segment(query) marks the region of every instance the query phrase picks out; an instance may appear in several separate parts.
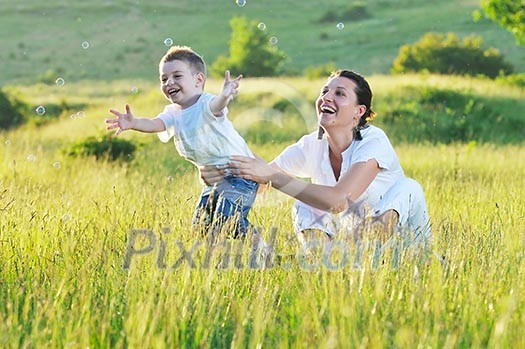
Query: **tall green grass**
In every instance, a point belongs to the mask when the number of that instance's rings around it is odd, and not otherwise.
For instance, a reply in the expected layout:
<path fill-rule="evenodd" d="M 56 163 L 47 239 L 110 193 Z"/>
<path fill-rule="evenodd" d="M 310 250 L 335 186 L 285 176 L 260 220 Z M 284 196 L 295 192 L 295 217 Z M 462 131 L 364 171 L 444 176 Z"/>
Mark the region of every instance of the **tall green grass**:
<path fill-rule="evenodd" d="M 59 98 L 85 105 L 83 118 L 70 118 L 74 108 L 38 127 L 31 125 L 0 134 L 0 346 L 8 348 L 29 347 L 317 347 L 523 347 L 525 273 L 523 178 L 525 163 L 523 145 L 496 145 L 492 143 L 409 144 L 398 138 L 392 139 L 406 174 L 418 180 L 424 188 L 432 220 L 434 238 L 433 253 L 446 256 L 444 265 L 433 255 L 425 262 L 404 253 L 397 267 L 388 263 L 375 265 L 371 251 L 365 252 L 359 268 L 332 255 L 333 269 L 318 260 L 303 262 L 298 255 L 298 244 L 292 230 L 290 211 L 293 201 L 274 190 L 259 196 L 250 218 L 268 241 L 272 241 L 272 227 L 277 233 L 273 246 L 281 261 L 266 270 L 248 269 L 245 249 L 240 264 L 223 265 L 219 255 L 206 267 L 204 242 L 196 248 L 194 269 L 186 258 L 174 268 L 181 255 L 203 240 L 190 228 L 192 212 L 200 191 L 196 170 L 176 155 L 172 145 L 161 145 L 154 135 L 128 134 L 122 136 L 140 145 L 131 161 L 115 163 L 87 158 L 68 158 L 61 149 L 81 139 L 105 132 L 103 120 L 109 107 L 121 107 L 128 101 L 139 115 L 151 115 L 165 104 L 154 84 L 140 84 L 140 93 L 132 93 L 130 82 L 92 83 L 54 87 L 17 88 L 23 97 L 38 93 L 40 105 Z M 309 117 L 302 117 L 303 101 L 293 102 L 293 96 L 311 103 L 323 81 L 313 83 L 299 79 L 243 81 L 241 94 L 231 107 L 232 117 L 244 132 L 257 124 L 245 120 L 253 114 L 270 118 L 271 128 L 289 130 L 292 137 L 272 142 L 272 133 L 250 144 L 255 153 L 270 161 L 301 131 L 310 132 Z M 521 108 L 522 90 L 474 79 L 453 79 L 434 76 L 402 78 L 371 76 L 378 104 L 406 84 L 459 91 L 467 89 L 478 98 L 511 98 Z M 129 269 L 123 269 L 126 245 L 133 229 L 147 229 L 157 238 L 153 251 L 132 257 Z M 261 93 L 262 111 L 250 103 L 250 93 Z M 285 99 L 284 92 L 267 93 L 278 86 L 294 88 Z M 149 241 L 141 235 L 134 248 L 147 248 Z M 387 105 L 377 106 L 379 122 Z M 213 91 L 221 82 L 210 81 L 208 88 Z"/>
<path fill-rule="evenodd" d="M 420 181 L 425 189 L 432 218 L 436 253 L 446 255 L 445 266 L 434 259 L 423 265 L 406 255 L 397 269 L 386 265 L 373 268 L 367 254 L 360 270 L 349 264 L 332 271 L 322 265 L 311 271 L 306 270 L 294 256 L 299 250 L 292 234 L 289 214 L 291 201 L 272 192 L 260 197 L 251 215 L 253 223 L 263 228 L 263 235 L 269 240 L 271 227 L 278 228 L 275 250 L 285 257 L 285 263 L 266 270 L 202 267 L 202 259 L 195 259 L 201 267 L 191 268 L 186 260 L 174 270 L 169 269 L 180 256 L 177 240 L 188 250 L 199 240 L 189 226 L 199 187 L 195 170 L 182 169 L 166 172 L 150 158 L 125 166 L 91 160 L 60 159 L 60 168 L 52 165 L 58 160 L 52 154 L 38 153 L 33 163 L 25 158 L 29 148 L 14 141 L 1 153 L 0 216 L 0 344 L 4 347 L 211 347 L 302 346 L 343 347 L 347 346 L 520 347 L 524 345 L 521 328 L 524 322 L 524 222 L 525 208 L 521 193 L 525 164 L 522 147 L 505 147 L 454 145 L 440 147 L 408 145 L 398 147 L 398 152 L 407 173 Z M 158 269 L 159 240 L 151 253 L 133 257 L 129 271 L 122 268 L 126 242 L 132 228 L 149 229 L 166 243 L 165 269 Z M 253 148 L 271 158 L 282 146 Z M 149 242 L 143 238 L 136 247 L 145 247 Z M 172 234 L 161 233 L 168 226 Z"/>

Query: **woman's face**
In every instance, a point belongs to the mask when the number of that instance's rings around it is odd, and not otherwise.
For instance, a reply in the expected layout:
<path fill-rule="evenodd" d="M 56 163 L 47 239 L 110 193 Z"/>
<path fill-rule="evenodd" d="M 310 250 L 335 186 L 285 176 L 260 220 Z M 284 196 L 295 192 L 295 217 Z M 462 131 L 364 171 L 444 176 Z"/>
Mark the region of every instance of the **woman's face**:
<path fill-rule="evenodd" d="M 328 80 L 326 84 L 321 90 L 320 94 L 316 102 L 316 106 L 319 124 L 326 129 L 333 128 L 343 128 L 349 130 L 357 126 L 360 118 L 366 110 L 366 106 L 358 104 L 356 93 L 354 92 L 357 86 L 353 81 L 345 77 L 335 77 Z"/>

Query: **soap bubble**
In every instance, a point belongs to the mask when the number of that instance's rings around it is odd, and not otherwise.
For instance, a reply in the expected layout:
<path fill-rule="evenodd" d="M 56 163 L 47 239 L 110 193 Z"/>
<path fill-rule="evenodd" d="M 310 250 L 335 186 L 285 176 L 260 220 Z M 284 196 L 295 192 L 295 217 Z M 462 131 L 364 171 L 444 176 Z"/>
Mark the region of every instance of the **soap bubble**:
<path fill-rule="evenodd" d="M 167 177 L 168 182 L 173 182 L 174 178 L 174 177 L 170 175 L 170 176 Z"/>
<path fill-rule="evenodd" d="M 71 219 L 71 215 L 69 213 L 65 213 L 61 218 L 63 222 L 69 222 Z"/>
<path fill-rule="evenodd" d="M 236 4 L 240 7 L 244 7 L 246 4 L 246 0 L 236 0 Z"/>
<path fill-rule="evenodd" d="M 46 111 L 44 106 L 41 105 L 39 106 L 35 109 L 36 113 L 40 115 L 44 115 Z"/>
<path fill-rule="evenodd" d="M 32 162 L 36 161 L 36 156 L 33 154 L 29 154 L 26 159 L 30 162 Z"/>
<path fill-rule="evenodd" d="M 60 169 L 61 165 L 60 162 L 56 161 L 58 162 L 54 162 L 53 165 L 53 167 L 56 169 Z"/>
<path fill-rule="evenodd" d="M 65 80 L 64 79 L 59 77 L 60 78 L 57 78 L 55 82 L 57 86 L 63 86 L 65 84 Z"/>
<path fill-rule="evenodd" d="M 79 118 L 83 118 L 85 116 L 85 112 L 84 111 L 80 111 L 76 113 L 76 117 Z"/>
<path fill-rule="evenodd" d="M 132 86 L 131 91 L 133 94 L 137 94 L 139 92 L 139 88 L 137 87 L 133 87 Z"/>
<path fill-rule="evenodd" d="M 261 21 L 258 25 L 258 28 L 263 31 L 266 30 L 266 24 L 262 22 Z"/>
<path fill-rule="evenodd" d="M 336 28 L 340 30 L 344 29 L 344 23 L 340 22 L 339 22 L 336 27 L 338 27 Z"/>
<path fill-rule="evenodd" d="M 8 138 L 5 142 L 5 145 L 10 145 L 11 143 L 11 142 Z"/>
<path fill-rule="evenodd" d="M 89 42 L 85 41 L 84 40 L 81 45 L 83 49 L 88 49 L 90 46 Z"/>
<path fill-rule="evenodd" d="M 172 38 L 166 38 L 164 41 L 165 46 L 169 46 L 168 47 L 173 45 L 173 41 Z"/>
<path fill-rule="evenodd" d="M 278 41 L 277 37 L 273 36 L 269 39 L 269 43 L 272 45 L 276 45 L 278 42 Z"/>

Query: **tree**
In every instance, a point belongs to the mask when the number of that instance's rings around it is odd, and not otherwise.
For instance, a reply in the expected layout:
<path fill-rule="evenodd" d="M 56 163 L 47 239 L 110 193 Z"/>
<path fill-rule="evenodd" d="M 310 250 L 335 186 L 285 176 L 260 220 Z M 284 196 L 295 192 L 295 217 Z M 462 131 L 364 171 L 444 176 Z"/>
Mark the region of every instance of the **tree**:
<path fill-rule="evenodd" d="M 488 17 L 512 33 L 515 37 L 518 43 L 522 45 L 525 44 L 525 3 L 521 0 L 482 0 L 481 6 Z"/>
<path fill-rule="evenodd" d="M 272 43 L 265 31 L 259 29 L 256 21 L 249 22 L 245 17 L 233 17 L 230 22 L 232 30 L 230 41 L 229 56 L 219 56 L 210 69 L 212 74 L 219 77 L 224 76 L 224 71 L 228 69 L 235 75 L 241 74 L 252 77 L 270 76 L 274 76 L 280 73 L 286 57 L 283 51 L 279 50 L 277 46 Z"/>

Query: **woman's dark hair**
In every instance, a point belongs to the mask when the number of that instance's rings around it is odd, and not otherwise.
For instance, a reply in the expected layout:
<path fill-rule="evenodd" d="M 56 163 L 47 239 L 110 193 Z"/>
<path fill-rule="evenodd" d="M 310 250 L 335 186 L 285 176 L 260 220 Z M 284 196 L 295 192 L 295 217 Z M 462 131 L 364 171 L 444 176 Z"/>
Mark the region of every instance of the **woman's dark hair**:
<path fill-rule="evenodd" d="M 354 130 L 354 136 L 356 140 L 362 140 L 360 130 L 366 127 L 369 120 L 371 120 L 376 116 L 375 112 L 371 109 L 372 95 L 373 97 L 372 91 L 368 83 L 364 77 L 358 73 L 353 71 L 344 69 L 341 69 L 334 72 L 330 75 L 328 79 L 331 79 L 337 77 L 344 77 L 351 80 L 356 84 L 356 88 L 354 92 L 356 93 L 358 103 L 364 105 L 366 109 L 365 113 L 361 117 L 357 126 Z M 325 132 L 320 130 L 320 136 L 322 136 L 321 132 Z"/>

